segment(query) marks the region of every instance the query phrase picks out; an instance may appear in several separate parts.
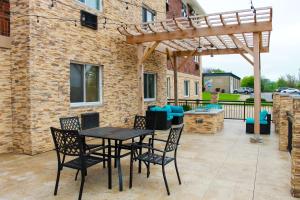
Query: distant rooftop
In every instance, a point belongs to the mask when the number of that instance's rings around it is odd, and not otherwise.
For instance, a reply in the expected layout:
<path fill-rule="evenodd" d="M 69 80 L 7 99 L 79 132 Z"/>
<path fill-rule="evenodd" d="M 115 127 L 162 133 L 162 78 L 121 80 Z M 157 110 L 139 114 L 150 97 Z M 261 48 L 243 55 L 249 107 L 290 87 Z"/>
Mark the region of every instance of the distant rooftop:
<path fill-rule="evenodd" d="M 203 77 L 208 76 L 230 76 L 240 80 L 241 78 L 238 76 L 232 73 L 203 73 Z"/>

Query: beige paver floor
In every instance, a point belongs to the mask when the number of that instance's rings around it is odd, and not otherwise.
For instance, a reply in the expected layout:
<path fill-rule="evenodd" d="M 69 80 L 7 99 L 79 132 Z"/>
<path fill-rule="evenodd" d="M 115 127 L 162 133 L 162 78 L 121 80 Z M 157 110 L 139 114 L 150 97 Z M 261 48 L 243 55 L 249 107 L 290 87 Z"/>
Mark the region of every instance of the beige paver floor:
<path fill-rule="evenodd" d="M 214 135 L 199 135 L 184 133 L 182 139 L 178 157 L 179 167 L 183 183 L 178 185 L 173 163 L 166 168 L 171 192 L 171 197 L 166 195 L 160 166 L 152 166 L 151 175 L 147 180 L 144 169 L 142 174 L 137 174 L 137 166 L 135 166 L 133 189 L 128 190 L 128 176 L 129 172 L 128 159 L 122 160 L 124 175 L 124 192 L 118 192 L 117 171 L 113 169 L 113 189 L 108 191 L 106 170 L 100 164 L 89 169 L 84 191 L 83 200 L 102 199 L 176 199 L 215 200 L 288 200 L 292 199 L 289 192 L 290 186 L 290 157 L 288 153 L 278 151 L 278 136 L 274 134 L 270 136 L 264 136 L 264 144 L 249 144 L 249 135 L 244 134 L 244 123 L 240 121 L 225 121 L 225 129 L 221 133 Z M 53 151 L 36 156 L 12 155 L 0 155 L 0 199 L 40 199 L 77 199 L 79 189 L 80 179 L 76 182 L 74 180 L 75 170 L 63 169 L 58 195 L 54 198 L 53 194 L 56 172 L 56 156 Z"/>

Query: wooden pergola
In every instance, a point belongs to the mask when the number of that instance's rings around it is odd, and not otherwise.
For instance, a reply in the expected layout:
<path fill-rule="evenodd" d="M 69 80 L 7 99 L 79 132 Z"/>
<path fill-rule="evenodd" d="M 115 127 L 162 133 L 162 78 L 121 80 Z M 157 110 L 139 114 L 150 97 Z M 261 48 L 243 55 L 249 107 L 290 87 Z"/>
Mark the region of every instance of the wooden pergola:
<path fill-rule="evenodd" d="M 138 24 L 129 24 L 119 27 L 118 30 L 122 35 L 126 36 L 127 43 L 137 45 L 137 49 L 138 61 L 137 65 L 139 81 L 139 89 L 138 93 L 139 101 L 139 110 L 141 114 L 144 108 L 143 85 L 143 63 L 155 50 L 167 54 L 167 56 L 172 62 L 174 70 L 174 94 L 175 102 L 178 103 L 177 78 L 177 71 L 178 67 L 183 66 L 189 57 L 196 56 L 238 54 L 247 60 L 253 67 L 255 80 L 254 87 L 255 103 L 254 107 L 255 115 L 255 133 L 258 139 L 260 131 L 260 121 L 259 116 L 261 108 L 261 89 L 260 82 L 261 76 L 260 57 L 260 53 L 264 53 L 269 52 L 270 41 L 270 37 L 272 29 L 272 7 L 261 8 L 218 13 L 203 15 L 177 18 Z M 177 57 L 185 57 L 182 63 L 178 64 Z"/>

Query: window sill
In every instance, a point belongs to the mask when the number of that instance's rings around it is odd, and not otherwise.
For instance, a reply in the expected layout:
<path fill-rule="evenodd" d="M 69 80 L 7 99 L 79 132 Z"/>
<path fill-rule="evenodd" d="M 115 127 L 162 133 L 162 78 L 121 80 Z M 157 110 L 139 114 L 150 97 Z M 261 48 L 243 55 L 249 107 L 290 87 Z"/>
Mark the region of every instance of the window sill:
<path fill-rule="evenodd" d="M 155 102 L 156 100 L 156 98 L 152 99 L 144 99 L 144 102 Z"/>
<path fill-rule="evenodd" d="M 100 102 L 91 102 L 89 103 L 71 103 L 70 106 L 71 108 L 75 108 L 88 107 L 98 107 L 104 105 Z"/>

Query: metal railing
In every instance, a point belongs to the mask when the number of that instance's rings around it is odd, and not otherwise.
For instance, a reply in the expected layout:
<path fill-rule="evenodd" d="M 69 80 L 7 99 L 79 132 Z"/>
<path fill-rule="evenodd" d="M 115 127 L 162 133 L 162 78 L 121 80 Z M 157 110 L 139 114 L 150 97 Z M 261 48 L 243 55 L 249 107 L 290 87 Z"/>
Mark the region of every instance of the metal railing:
<path fill-rule="evenodd" d="M 242 101 L 219 101 L 218 104 L 222 105 L 222 106 L 224 110 L 224 117 L 225 119 L 246 120 L 247 118 L 254 117 L 254 103 L 250 102 Z M 198 107 L 202 107 L 206 105 L 211 104 L 210 101 L 204 100 L 191 100 L 179 99 L 178 104 L 178 105 L 183 106 L 188 106 L 191 110 L 198 108 Z M 272 113 L 273 107 L 273 102 L 262 102 L 261 107 L 262 110 L 266 110 L 270 113 Z M 174 105 L 175 103 L 174 99 L 169 99 L 167 104 Z"/>
<path fill-rule="evenodd" d="M 287 112 L 288 128 L 288 145 L 287 149 L 291 154 L 292 148 L 293 132 L 293 123 L 294 119 L 292 113 L 288 112 Z"/>

